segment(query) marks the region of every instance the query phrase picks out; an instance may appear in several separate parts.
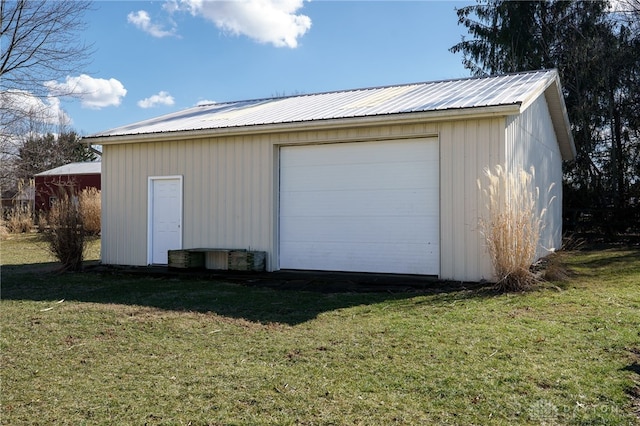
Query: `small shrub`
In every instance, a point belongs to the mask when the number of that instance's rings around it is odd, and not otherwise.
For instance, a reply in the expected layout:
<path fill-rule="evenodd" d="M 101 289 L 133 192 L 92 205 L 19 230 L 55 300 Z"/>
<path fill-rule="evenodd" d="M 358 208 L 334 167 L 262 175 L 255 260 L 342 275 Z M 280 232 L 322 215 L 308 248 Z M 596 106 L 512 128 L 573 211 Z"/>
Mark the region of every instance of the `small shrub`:
<path fill-rule="evenodd" d="M 534 169 L 529 173 L 523 170 L 508 173 L 499 165 L 494 171 L 486 170 L 485 174 L 489 180 L 489 186 L 483 190 L 479 180 L 478 185 L 486 196 L 489 218 L 480 221 L 481 231 L 485 238 L 496 276 L 496 287 L 502 291 L 520 291 L 530 289 L 537 281 L 537 276 L 529 269 L 535 260 L 539 236 L 543 226 L 543 219 L 546 209 L 538 213 L 539 188 L 533 186 Z"/>
<path fill-rule="evenodd" d="M 71 189 L 61 188 L 57 197 L 49 213 L 48 218 L 49 228 L 44 234 L 46 240 L 50 251 L 63 265 L 63 270 L 77 271 L 81 269 L 84 256 L 86 237 L 86 233 L 84 229 L 78 199 Z"/>
<path fill-rule="evenodd" d="M 30 206 L 17 206 L 10 209 L 8 213 L 7 220 L 5 224 L 9 233 L 25 233 L 30 232 L 34 224 L 32 211 Z"/>
<path fill-rule="evenodd" d="M 80 211 L 85 232 L 90 235 L 99 235 L 101 230 L 101 196 L 100 191 L 95 188 L 87 188 L 82 190 L 79 196 L 79 203 Z"/>

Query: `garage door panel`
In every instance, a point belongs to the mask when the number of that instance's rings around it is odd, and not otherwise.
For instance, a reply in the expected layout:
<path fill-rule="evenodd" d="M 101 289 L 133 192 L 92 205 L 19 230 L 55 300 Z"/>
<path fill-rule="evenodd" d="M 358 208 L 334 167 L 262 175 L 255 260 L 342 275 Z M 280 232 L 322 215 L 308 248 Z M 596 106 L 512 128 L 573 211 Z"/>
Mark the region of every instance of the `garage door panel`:
<path fill-rule="evenodd" d="M 432 218 L 417 216 L 407 218 L 351 217 L 324 217 L 313 217 L 313 225 L 309 226 L 309 218 L 289 217 L 287 228 L 289 238 L 280 242 L 285 244 L 291 242 L 312 244 L 318 241 L 327 242 L 332 242 L 338 245 L 335 250 L 339 250 L 339 244 L 351 242 L 372 244 L 377 242 L 388 243 L 401 241 L 410 244 L 426 243 L 437 244 L 439 234 L 428 225 Z M 323 229 L 323 233 L 317 233 L 317 229 Z M 389 225 L 393 221 L 397 221 L 396 225 Z"/>
<path fill-rule="evenodd" d="M 378 144 L 375 150 L 361 150 L 362 143 L 353 143 L 318 145 L 311 145 L 300 147 L 304 150 L 297 150 L 286 152 L 282 152 L 280 157 L 282 161 L 288 163 L 291 158 L 295 158 L 295 164 L 298 166 L 307 167 L 317 165 L 323 166 L 327 164 L 324 156 L 328 146 L 333 151 L 331 165 L 337 165 L 346 164 L 348 165 L 365 163 L 366 164 L 378 163 L 385 164 L 400 162 L 407 162 L 407 160 L 415 160 L 415 153 L 416 149 L 430 150 L 430 147 L 424 146 L 418 146 L 426 140 L 413 139 L 399 142 L 405 144 L 402 146 L 396 145 L 394 146 L 387 144 L 391 141 L 373 142 L 367 142 L 371 144 Z M 429 157 L 427 161 L 437 161 L 437 158 Z"/>
<path fill-rule="evenodd" d="M 439 268 L 437 246 L 426 246 L 406 244 L 384 244 L 380 243 L 367 245 L 364 251 L 361 244 L 353 243 L 343 243 L 338 251 L 333 244 L 316 241 L 312 247 L 312 252 L 317 254 L 317 257 L 309 257 L 309 245 L 302 243 L 295 243 L 288 246 L 287 251 L 281 252 L 281 256 L 287 259 L 290 264 L 281 265 L 282 269 L 318 270 L 335 271 L 354 271 L 353 266 L 356 263 L 359 267 L 356 272 L 423 274 L 425 269 L 435 269 Z M 399 256 L 408 260 L 400 263 L 393 260 Z"/>
<path fill-rule="evenodd" d="M 397 217 L 421 215 L 438 215 L 437 204 L 427 202 L 437 196 L 437 191 L 433 189 L 422 189 L 418 190 L 408 189 L 410 190 L 354 191 L 313 191 L 283 194 L 281 201 L 287 205 L 286 216 L 284 212 L 281 217 L 297 216 L 317 216 L 330 215 L 334 216 L 353 215 L 356 211 L 359 216 L 382 216 Z"/>
<path fill-rule="evenodd" d="M 404 189 L 413 188 L 417 189 L 424 188 L 428 182 L 422 181 L 428 168 L 432 171 L 430 178 L 437 179 L 437 169 L 433 164 L 418 161 L 389 164 L 374 164 L 335 165 L 291 168 L 283 170 L 282 179 L 286 186 L 281 187 L 281 191 L 350 190 L 385 189 Z M 398 168 L 402 168 L 402 174 L 398 174 Z"/>
<path fill-rule="evenodd" d="M 407 140 L 283 147 L 280 151 L 280 221 L 279 256 L 281 269 L 295 269 L 431 274 L 439 274 L 439 198 L 438 143 L 436 138 Z"/>

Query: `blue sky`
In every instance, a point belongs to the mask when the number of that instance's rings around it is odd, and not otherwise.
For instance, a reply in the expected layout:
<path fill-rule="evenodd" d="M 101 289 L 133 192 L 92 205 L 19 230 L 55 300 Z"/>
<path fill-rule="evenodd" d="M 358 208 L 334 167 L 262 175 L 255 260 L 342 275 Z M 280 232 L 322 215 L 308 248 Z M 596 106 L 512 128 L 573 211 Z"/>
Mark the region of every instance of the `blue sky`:
<path fill-rule="evenodd" d="M 256 0 L 224 2 L 203 2 L 199 0 L 174 0 L 170 1 L 99 1 L 86 17 L 88 24 L 84 39 L 95 48 L 87 72 L 48 83 L 51 93 L 75 87 L 81 93 L 75 98 L 60 98 L 60 104 L 71 121 L 72 128 L 85 135 L 193 106 L 200 102 L 237 100 L 466 77 L 470 74 L 461 64 L 461 57 L 448 51 L 467 31 L 457 24 L 455 8 L 472 3 L 468 1 L 348 1 Z"/>

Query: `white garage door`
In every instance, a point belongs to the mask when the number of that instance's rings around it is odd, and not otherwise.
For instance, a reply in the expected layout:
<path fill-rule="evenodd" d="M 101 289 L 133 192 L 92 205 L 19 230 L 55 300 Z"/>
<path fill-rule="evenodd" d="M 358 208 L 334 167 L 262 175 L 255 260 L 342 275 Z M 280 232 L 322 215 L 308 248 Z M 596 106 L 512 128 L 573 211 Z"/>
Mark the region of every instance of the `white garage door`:
<path fill-rule="evenodd" d="M 280 242 L 279 263 L 280 269 L 374 272 L 439 275 L 439 199 L 438 138 L 405 140 L 281 147 L 280 152 Z"/>

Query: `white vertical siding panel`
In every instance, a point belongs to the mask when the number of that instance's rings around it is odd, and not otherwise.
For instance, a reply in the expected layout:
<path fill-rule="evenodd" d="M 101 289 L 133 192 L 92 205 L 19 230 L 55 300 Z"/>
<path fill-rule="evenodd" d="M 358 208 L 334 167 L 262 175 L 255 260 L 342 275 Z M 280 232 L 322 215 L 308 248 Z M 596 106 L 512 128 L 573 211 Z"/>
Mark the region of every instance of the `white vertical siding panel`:
<path fill-rule="evenodd" d="M 234 235 L 243 232 L 238 225 L 237 213 L 241 188 L 241 183 L 238 178 L 240 171 L 238 168 L 239 164 L 238 155 L 238 150 L 242 148 L 238 142 L 227 144 L 230 149 L 229 156 L 229 163 L 230 167 L 227 168 L 227 181 L 224 188 L 225 196 L 227 203 L 225 234 L 225 246 L 231 247 L 231 242 Z"/>
<path fill-rule="evenodd" d="M 197 200 L 194 208 L 193 223 L 190 224 L 194 237 L 192 244 L 193 247 L 207 247 L 208 242 L 215 234 L 214 224 L 217 213 L 215 210 L 217 204 L 215 195 L 217 194 L 217 183 L 215 155 L 216 144 L 210 139 L 194 142 L 194 144 L 199 147 L 198 152 L 199 157 L 195 162 L 197 165 L 197 176 L 193 178 L 198 180 L 196 192 L 195 196 Z"/>
<path fill-rule="evenodd" d="M 148 154 L 146 146 L 139 146 L 139 166 L 137 170 L 139 171 L 138 178 L 140 181 L 139 188 L 139 195 L 137 199 L 138 207 L 142 215 L 141 222 L 139 226 L 143 228 L 144 232 L 140 239 L 140 244 L 144 246 L 139 251 L 144 252 L 145 258 L 145 264 L 148 259 L 146 253 L 147 249 L 148 233 L 147 223 L 148 211 L 148 177 L 149 175 L 148 170 L 152 170 L 153 164 L 153 158 Z"/>
<path fill-rule="evenodd" d="M 126 188 L 127 176 L 131 169 L 130 165 L 127 164 L 128 146 L 119 146 L 115 148 L 116 157 L 115 160 L 118 164 L 116 182 L 117 193 L 112 213 L 115 213 L 115 218 L 116 236 L 119 249 L 113 255 L 116 264 L 128 264 L 131 253 L 131 249 L 130 244 L 127 244 L 127 234 L 130 228 L 135 227 L 131 222 L 134 219 L 129 217 L 130 213 L 129 208 L 130 208 L 129 195 L 133 189 Z M 136 264 L 134 259 L 131 259 L 131 264 Z"/>
<path fill-rule="evenodd" d="M 137 206 L 134 200 L 134 196 L 139 185 L 137 181 L 139 179 L 134 179 L 130 188 L 125 188 L 126 180 L 123 179 L 121 196 L 121 200 L 124 204 L 123 209 L 127 218 L 136 218 L 136 208 Z M 125 168 L 124 172 L 124 176 L 135 174 L 136 172 L 134 157 L 136 147 L 133 145 L 127 145 L 125 148 L 123 164 Z M 134 220 L 132 221 L 127 221 L 119 225 L 125 233 L 134 232 L 132 224 L 135 223 L 140 223 L 142 226 L 142 222 Z M 127 245 L 126 250 L 123 254 L 125 258 L 131 258 L 135 256 L 135 247 L 137 240 L 131 244 Z"/>
<path fill-rule="evenodd" d="M 179 165 L 180 153 L 184 151 L 178 149 L 179 143 L 181 147 L 184 147 L 182 141 L 174 141 L 170 143 L 171 150 L 168 157 L 168 168 L 165 174 L 168 175 L 177 174 L 181 174 L 173 172 L 180 170 Z"/>
<path fill-rule="evenodd" d="M 135 237 L 135 241 L 130 246 L 130 250 L 129 257 L 136 259 L 137 264 L 146 264 L 147 260 L 147 220 L 148 212 L 147 208 L 148 200 L 148 179 L 147 169 L 143 167 L 143 160 L 146 156 L 146 151 L 143 145 L 137 144 L 133 146 L 132 157 L 136 159 L 129 174 L 134 177 L 135 187 L 134 194 L 131 200 L 132 207 L 131 214 L 136 227 L 136 230 L 129 230 Z M 132 187 L 131 183 L 125 182 L 126 189 Z"/>
<path fill-rule="evenodd" d="M 540 196 L 538 208 L 538 215 L 543 209 L 548 207 L 537 253 L 539 257 L 548 254 L 548 250 L 559 249 L 562 243 L 562 159 L 545 97 L 541 96 L 520 114 L 509 118 L 506 131 L 506 151 L 508 155 L 507 163 L 511 170 L 515 170 L 519 167 L 529 171 L 530 166 L 535 168 L 535 185 L 540 189 Z"/>
<path fill-rule="evenodd" d="M 132 191 L 126 187 L 126 177 L 130 172 L 131 168 L 127 162 L 127 158 L 130 147 L 124 146 L 119 150 L 118 163 L 119 163 L 118 172 L 119 176 L 118 181 L 118 201 L 117 206 L 119 219 L 117 223 L 118 233 L 118 241 L 122 242 L 127 240 L 128 231 L 136 226 L 132 223 L 134 218 L 130 216 L 130 205 L 128 195 Z M 126 259 L 130 257 L 131 253 L 131 244 L 125 244 L 116 254 L 118 264 L 126 263 Z M 126 217 L 126 221 L 121 220 Z"/>
<path fill-rule="evenodd" d="M 455 170 L 451 175 L 452 185 L 453 207 L 448 214 L 452 215 L 453 224 L 453 234 L 454 254 L 456 261 L 454 264 L 454 276 L 462 280 L 468 279 L 465 273 L 465 266 L 466 262 L 465 253 L 465 212 L 467 197 L 464 178 L 465 174 L 464 166 L 465 149 L 466 141 L 469 136 L 466 132 L 470 122 L 461 122 L 456 124 L 453 129 L 454 134 L 453 137 L 454 141 L 452 154 Z"/>
<path fill-rule="evenodd" d="M 230 209 L 230 217 L 227 238 L 230 245 L 232 241 L 242 241 L 244 232 L 244 225 L 241 219 L 244 208 L 243 200 L 244 196 L 243 191 L 244 169 L 243 158 L 243 144 L 242 139 L 237 139 L 233 145 L 233 157 L 231 173 L 231 182 L 225 189 L 231 202 Z"/>
<path fill-rule="evenodd" d="M 270 176 L 270 168 L 266 167 L 262 159 L 269 157 L 265 148 L 269 145 L 262 138 L 253 145 L 248 145 L 248 152 L 251 157 L 251 163 L 247 172 L 250 178 L 250 186 L 248 189 L 250 196 L 251 207 L 249 211 L 249 227 L 247 231 L 247 246 L 253 249 L 258 246 L 263 247 L 268 246 L 269 242 L 265 240 L 265 235 L 267 235 L 270 227 L 269 222 L 270 215 L 268 214 L 269 206 L 265 203 L 263 185 L 269 179 L 264 179 L 263 176 Z"/>
<path fill-rule="evenodd" d="M 453 190 L 452 179 L 450 178 L 451 172 L 455 168 L 453 162 L 453 148 L 454 144 L 453 123 L 446 123 L 441 126 L 439 134 L 440 164 L 440 237 L 441 247 L 440 276 L 443 278 L 452 279 L 455 275 L 453 269 L 454 261 L 453 226 L 454 222 L 450 216 L 450 213 L 453 209 Z"/>
<path fill-rule="evenodd" d="M 113 248 L 118 248 L 122 246 L 124 241 L 124 231 L 122 225 L 118 223 L 126 216 L 123 210 L 123 201 L 120 195 L 123 189 L 123 183 L 124 165 L 120 159 L 123 155 L 119 154 L 124 150 L 122 146 L 113 147 L 109 146 L 102 149 L 108 149 L 103 155 L 111 160 L 111 167 L 109 167 L 112 174 L 111 184 L 109 188 L 107 205 L 102 207 L 107 209 L 110 219 L 104 230 L 107 235 L 108 246 L 112 248 L 108 251 L 109 259 L 109 263 L 121 263 L 118 258 L 118 250 Z"/>
<path fill-rule="evenodd" d="M 208 163 L 210 156 L 209 152 L 211 145 L 210 140 L 202 140 L 193 144 L 197 147 L 196 153 L 197 157 L 192 161 L 196 166 L 197 176 L 194 176 L 196 189 L 193 217 L 193 222 L 199 224 L 199 227 L 192 226 L 193 238 L 193 247 L 205 247 L 209 236 L 211 223 L 209 203 L 211 183 L 210 169 Z"/>
<path fill-rule="evenodd" d="M 201 162 L 202 174 L 203 178 L 200 195 L 202 204 L 201 221 L 201 237 L 198 246 L 206 246 L 206 242 L 211 239 L 214 232 L 215 220 L 214 222 L 215 214 L 214 208 L 216 203 L 213 194 L 217 192 L 216 185 L 216 173 L 215 169 L 211 167 L 211 159 L 213 159 L 216 146 L 211 140 L 207 139 L 201 142 L 203 146 Z"/>
<path fill-rule="evenodd" d="M 191 172 L 188 176 L 182 173 L 183 177 L 183 225 L 182 230 L 183 246 L 187 247 L 189 246 L 193 247 L 197 245 L 196 237 L 193 226 L 186 225 L 202 220 L 202 216 L 197 213 L 199 210 L 196 205 L 199 192 L 198 182 L 201 178 L 197 160 L 197 151 L 200 148 L 194 144 L 193 141 L 183 141 L 183 155 L 179 160 L 180 165 L 179 169 L 186 170 L 188 161 L 191 165 Z"/>
<path fill-rule="evenodd" d="M 452 123 L 444 123 L 441 128 L 441 189 L 442 202 L 440 215 L 441 225 L 441 276 L 450 279 L 460 279 L 463 275 L 459 269 L 464 267 L 460 263 L 464 261 L 464 253 L 460 256 L 461 237 L 463 218 L 462 206 L 460 204 L 464 197 L 460 192 L 463 170 L 463 166 L 460 162 L 464 148 L 465 132 L 465 122 Z"/>
<path fill-rule="evenodd" d="M 203 223 L 201 224 L 203 232 L 203 238 L 198 246 L 206 246 L 206 241 L 212 239 L 215 231 L 215 212 L 214 208 L 217 203 L 215 195 L 217 192 L 217 179 L 216 170 L 210 167 L 210 163 L 214 157 L 216 146 L 211 139 L 201 141 L 204 145 L 202 164 L 204 180 L 201 194 L 203 207 Z"/>
<path fill-rule="evenodd" d="M 250 224 L 251 199 L 252 195 L 250 178 L 251 152 L 245 137 L 238 141 L 239 148 L 236 158 L 236 172 L 239 176 L 235 187 L 237 200 L 234 228 L 237 230 L 236 239 L 236 243 L 240 243 L 242 247 L 247 248 L 249 237 L 248 228 Z"/>
<path fill-rule="evenodd" d="M 492 275 L 492 268 L 479 227 L 479 220 L 486 208 L 481 192 L 477 187 L 477 179 L 482 179 L 485 168 L 495 166 L 504 156 L 504 121 L 500 119 L 486 119 L 450 122 L 443 124 L 440 129 L 441 147 L 441 245 L 441 277 L 446 279 L 475 281 L 482 279 L 490 279 Z"/>
<path fill-rule="evenodd" d="M 478 267 L 479 250 L 478 243 L 476 236 L 478 232 L 478 219 L 479 217 L 478 202 L 479 197 L 476 190 L 478 176 L 482 171 L 482 165 L 477 162 L 477 151 L 485 148 L 473 135 L 478 133 L 480 128 L 481 122 L 477 121 L 470 121 L 466 127 L 465 137 L 464 154 L 462 159 L 463 165 L 465 195 L 464 222 L 464 277 L 471 277 L 475 275 Z"/>
<path fill-rule="evenodd" d="M 112 263 L 111 260 L 112 257 L 109 249 L 116 245 L 107 243 L 110 233 L 113 228 L 112 223 L 113 216 L 108 207 L 111 198 L 112 184 L 112 179 L 107 179 L 104 177 L 112 177 L 114 172 L 112 166 L 111 155 L 106 155 L 114 147 L 103 147 L 103 152 L 101 160 L 101 207 L 101 226 L 102 230 L 101 241 L 101 261 L 106 264 Z"/>
<path fill-rule="evenodd" d="M 225 227 L 225 211 L 226 195 L 224 192 L 224 187 L 227 163 L 218 161 L 220 158 L 224 158 L 225 152 L 223 143 L 212 142 L 212 154 L 209 159 L 212 163 L 209 165 L 212 178 L 212 184 L 208 194 L 209 198 L 210 210 L 209 216 L 212 224 L 211 229 L 211 233 L 209 237 L 212 242 L 222 240 Z"/>
<path fill-rule="evenodd" d="M 195 244 L 193 226 L 186 226 L 187 223 L 192 223 L 197 219 L 196 214 L 196 209 L 194 205 L 197 199 L 197 181 L 199 177 L 199 173 L 195 159 L 194 152 L 197 148 L 194 145 L 192 141 L 184 141 L 182 144 L 181 156 L 177 159 L 179 164 L 178 169 L 182 171 L 186 169 L 186 165 L 187 161 L 192 161 L 191 167 L 191 173 L 187 175 L 180 173 L 183 177 L 183 216 L 182 237 L 183 246 Z"/>
<path fill-rule="evenodd" d="M 142 265 L 146 263 L 146 188 L 146 181 L 142 186 L 138 181 L 135 173 L 139 166 L 139 150 L 125 145 L 103 147 L 103 160 L 106 164 L 104 171 L 107 178 L 103 180 L 105 189 L 103 209 L 104 225 L 104 231 L 102 236 L 103 262 L 109 264 Z"/>
<path fill-rule="evenodd" d="M 487 148 L 488 158 L 478 170 L 478 176 L 482 178 L 486 178 L 485 173 L 486 169 L 494 170 L 497 165 L 505 165 L 505 122 L 504 118 L 495 118 L 487 122 L 491 124 L 482 132 L 483 145 Z M 481 256 L 478 269 L 484 279 L 490 279 L 494 278 L 493 266 L 486 247 L 485 237 L 478 231 L 475 235 L 478 239 L 478 243 L 481 248 L 479 252 Z M 488 201 L 481 190 L 477 189 L 477 184 L 475 188 L 478 195 L 480 204 L 479 207 L 480 217 L 487 217 Z"/>

